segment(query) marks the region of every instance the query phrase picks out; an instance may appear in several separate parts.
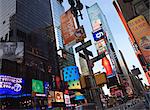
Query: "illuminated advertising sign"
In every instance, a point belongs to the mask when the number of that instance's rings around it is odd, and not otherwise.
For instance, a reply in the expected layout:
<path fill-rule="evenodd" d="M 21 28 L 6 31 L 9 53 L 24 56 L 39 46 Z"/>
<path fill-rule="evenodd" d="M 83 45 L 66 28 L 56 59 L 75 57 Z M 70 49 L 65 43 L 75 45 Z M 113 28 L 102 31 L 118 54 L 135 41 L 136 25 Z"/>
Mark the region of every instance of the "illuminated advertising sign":
<path fill-rule="evenodd" d="M 71 104 L 70 97 L 69 95 L 64 95 L 65 103 L 66 104 L 68 105 Z"/>
<path fill-rule="evenodd" d="M 0 59 L 5 59 L 13 61 L 16 61 L 21 63 L 23 61 L 24 49 L 24 43 L 22 42 L 0 42 Z"/>
<path fill-rule="evenodd" d="M 47 94 L 49 90 L 49 86 L 50 86 L 48 82 L 44 82 L 44 90 L 45 94 Z"/>
<path fill-rule="evenodd" d="M 44 93 L 43 81 L 32 79 L 32 91 L 39 93 Z"/>
<path fill-rule="evenodd" d="M 102 85 L 107 83 L 107 81 L 106 74 L 104 73 L 98 73 L 94 75 L 95 80 L 97 85 Z"/>
<path fill-rule="evenodd" d="M 63 67 L 63 71 L 64 81 L 68 82 L 69 81 L 73 81 L 79 79 L 79 71 L 77 66 L 68 66 L 64 68 Z"/>
<path fill-rule="evenodd" d="M 93 31 L 97 30 L 97 29 L 101 28 L 101 18 L 100 20 L 101 11 L 97 3 L 96 3 L 90 7 L 86 7 L 87 12 L 92 26 Z"/>
<path fill-rule="evenodd" d="M 108 52 L 108 51 L 105 39 L 100 39 L 102 40 L 97 41 L 95 44 L 98 54 L 99 55 L 103 53 L 104 52 L 107 56 Z"/>
<path fill-rule="evenodd" d="M 4 75 L 1 74 L 0 77 L 0 94 L 21 94 L 22 89 L 23 79 L 22 78 L 18 78 Z"/>
<path fill-rule="evenodd" d="M 105 38 L 105 34 L 103 30 L 104 29 L 101 29 L 95 32 L 93 32 L 93 37 L 95 41 L 97 41 L 103 38 Z"/>
<path fill-rule="evenodd" d="M 144 16 L 141 15 L 133 19 L 128 22 L 128 25 L 130 29 L 133 34 L 134 37 L 142 53 L 148 65 L 150 62 L 150 26 L 144 17 Z"/>
<path fill-rule="evenodd" d="M 71 10 L 69 10 L 65 12 L 61 17 L 61 30 L 64 42 L 65 45 L 68 44 L 73 41 L 77 39 L 76 38 L 74 34 L 76 30 L 74 20 L 73 13 L 72 15 Z"/>
<path fill-rule="evenodd" d="M 107 57 L 103 57 L 105 58 L 102 58 L 102 64 L 106 71 L 106 75 L 109 76 L 110 76 L 114 73 L 113 72 L 109 59 Z"/>
<path fill-rule="evenodd" d="M 63 92 L 61 92 L 55 91 L 55 98 L 56 102 L 64 102 L 63 96 Z"/>
<path fill-rule="evenodd" d="M 74 80 L 76 81 L 69 81 L 68 84 L 68 89 L 81 89 L 80 81 L 78 80 Z"/>

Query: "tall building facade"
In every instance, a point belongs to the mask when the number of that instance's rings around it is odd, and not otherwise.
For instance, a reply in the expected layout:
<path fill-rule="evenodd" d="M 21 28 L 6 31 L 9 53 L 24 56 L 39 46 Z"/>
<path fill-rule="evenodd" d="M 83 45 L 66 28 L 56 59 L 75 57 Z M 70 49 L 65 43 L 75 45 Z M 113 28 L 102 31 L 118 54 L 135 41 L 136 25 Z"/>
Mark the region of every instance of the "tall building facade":
<path fill-rule="evenodd" d="M 121 0 L 114 0 L 113 3 L 114 7 L 115 7 L 118 14 L 121 20 L 124 25 L 125 28 L 129 35 L 130 41 L 134 49 L 136 55 L 141 65 L 142 66 L 148 80 L 150 82 L 149 78 L 150 78 L 148 75 L 150 70 L 150 49 L 148 48 L 150 43 L 150 24 L 150 20 L 149 13 L 150 9 L 149 7 L 150 1 L 148 0 L 127 0 L 129 1 Z M 144 41 L 145 40 L 147 41 Z"/>
<path fill-rule="evenodd" d="M 55 32 L 56 44 L 57 50 L 62 49 L 64 48 L 63 39 L 62 38 L 60 24 L 60 16 L 65 12 L 64 8 L 61 3 L 61 1 L 57 0 L 50 0 L 51 2 L 52 12 L 54 27 Z"/>
<path fill-rule="evenodd" d="M 19 63 L 15 61 L 11 61 L 6 59 L 2 59 L 1 75 L 2 74 L 6 75 L 4 76 L 9 76 L 18 78 L 22 78 L 23 81 L 24 79 L 24 85 L 22 85 L 22 91 L 19 95 L 23 96 L 23 94 L 27 94 L 30 96 L 34 95 L 31 93 L 40 93 L 45 94 L 44 87 L 44 82 L 48 82 L 51 86 L 51 89 L 57 89 L 49 82 L 52 82 L 53 78 L 51 77 L 60 76 L 59 72 L 57 56 L 56 48 L 54 31 L 54 27 L 51 9 L 51 2 L 48 1 L 50 0 L 0 0 L 0 36 L 1 42 L 5 43 L 6 42 L 24 42 L 24 58 L 22 63 Z M 33 84 L 33 83 L 36 79 L 37 80 L 41 82 L 38 84 L 42 84 L 42 91 L 34 91 Z M 47 99 L 37 97 L 37 102 L 35 102 L 36 104 L 40 100 L 42 100 L 42 102 Z M 29 100 L 31 101 L 29 105 L 33 106 L 31 102 L 32 102 L 32 99 L 28 98 L 24 98 L 24 100 Z M 9 96 L 7 93 L 1 95 L 8 97 Z M 23 105 L 18 105 L 17 106 L 23 107 Z M 37 106 L 41 106 L 43 105 L 37 104 Z M 19 102 L 23 99 L 18 99 Z M 14 105 L 11 106 L 15 107 Z M 13 96 L 13 94 L 10 95 Z M 8 106 L 7 104 L 6 107 Z"/>

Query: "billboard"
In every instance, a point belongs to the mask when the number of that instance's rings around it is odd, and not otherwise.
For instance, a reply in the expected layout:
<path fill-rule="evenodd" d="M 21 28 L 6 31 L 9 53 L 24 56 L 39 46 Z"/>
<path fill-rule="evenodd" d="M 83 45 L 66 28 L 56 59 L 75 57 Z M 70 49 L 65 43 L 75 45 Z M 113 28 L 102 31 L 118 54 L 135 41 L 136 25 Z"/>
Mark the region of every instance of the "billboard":
<path fill-rule="evenodd" d="M 64 95 L 65 103 L 66 104 L 68 105 L 71 104 L 70 97 L 69 95 Z"/>
<path fill-rule="evenodd" d="M 104 52 L 107 56 L 108 52 L 108 51 L 105 39 L 100 39 L 102 40 L 97 41 L 95 44 L 98 54 L 99 55 L 103 53 Z"/>
<path fill-rule="evenodd" d="M 24 49 L 24 43 L 22 42 L 0 42 L 0 59 L 5 59 L 13 61 L 22 62 L 23 61 Z"/>
<path fill-rule="evenodd" d="M 93 35 L 93 37 L 95 41 L 99 41 L 101 39 L 106 37 L 105 32 L 104 33 L 103 29 L 101 29 L 97 31 L 92 33 Z"/>
<path fill-rule="evenodd" d="M 61 17 L 61 31 L 65 46 L 67 44 L 68 44 L 73 41 L 77 39 L 76 38 L 74 34 L 76 30 L 75 27 L 75 25 L 73 15 L 71 12 L 71 10 L 69 10 L 65 12 Z"/>
<path fill-rule="evenodd" d="M 76 81 L 69 81 L 68 84 L 68 89 L 71 89 L 69 90 L 74 89 L 81 89 L 80 81 L 78 80 L 74 80 Z"/>
<path fill-rule="evenodd" d="M 90 7 L 86 7 L 87 12 L 92 26 L 93 31 L 97 31 L 96 30 L 100 29 L 102 24 L 101 25 L 100 15 L 101 13 L 99 12 L 101 12 L 99 7 L 97 3 L 96 3 Z"/>
<path fill-rule="evenodd" d="M 128 22 L 128 25 L 137 43 L 145 59 L 148 64 L 150 63 L 150 25 L 149 25 L 144 17 L 144 16 L 141 15 L 133 19 Z"/>
<path fill-rule="evenodd" d="M 68 66 L 64 68 L 63 67 L 63 71 L 64 81 L 68 82 L 69 81 L 73 81 L 79 79 L 79 71 L 77 66 Z"/>
<path fill-rule="evenodd" d="M 1 94 L 6 95 L 12 95 L 21 94 L 22 90 L 22 87 L 24 82 L 22 78 L 18 78 L 10 76 L 0 74 L 0 95 L 3 95 Z"/>
<path fill-rule="evenodd" d="M 107 81 L 106 74 L 104 73 L 98 73 L 94 75 L 95 80 L 97 85 L 102 85 L 107 83 Z"/>
<path fill-rule="evenodd" d="M 32 91 L 39 93 L 44 93 L 44 90 L 43 81 L 32 79 Z"/>
<path fill-rule="evenodd" d="M 55 101 L 58 102 L 64 102 L 63 96 L 63 92 L 55 91 Z"/>

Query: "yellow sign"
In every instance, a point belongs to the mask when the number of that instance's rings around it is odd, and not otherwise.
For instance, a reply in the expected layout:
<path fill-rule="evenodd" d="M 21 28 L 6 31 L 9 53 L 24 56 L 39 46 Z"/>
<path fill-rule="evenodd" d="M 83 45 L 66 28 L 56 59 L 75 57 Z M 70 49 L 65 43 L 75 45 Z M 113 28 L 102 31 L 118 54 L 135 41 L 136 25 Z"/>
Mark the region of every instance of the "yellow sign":
<path fill-rule="evenodd" d="M 144 16 L 141 15 L 133 19 L 128 22 L 128 25 L 137 43 L 141 51 L 144 56 L 145 59 L 148 64 L 150 63 L 150 25 L 149 25 L 144 17 Z"/>
<path fill-rule="evenodd" d="M 102 85 L 107 83 L 107 81 L 106 74 L 104 73 L 99 73 L 95 75 L 94 74 L 95 80 L 97 85 Z"/>

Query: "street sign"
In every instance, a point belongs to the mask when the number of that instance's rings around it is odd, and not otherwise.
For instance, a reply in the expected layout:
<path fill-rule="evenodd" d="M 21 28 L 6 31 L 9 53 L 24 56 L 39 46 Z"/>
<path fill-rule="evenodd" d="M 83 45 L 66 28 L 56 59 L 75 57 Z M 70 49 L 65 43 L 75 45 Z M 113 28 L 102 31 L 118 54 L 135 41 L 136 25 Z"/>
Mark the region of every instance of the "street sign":
<path fill-rule="evenodd" d="M 85 42 L 81 45 L 75 48 L 76 53 L 84 49 L 84 48 L 88 48 L 87 47 L 92 45 L 91 40 L 90 40 L 86 42 Z"/>
<path fill-rule="evenodd" d="M 95 32 L 93 32 L 93 37 L 95 41 L 97 41 L 104 37 L 105 37 L 105 33 L 104 33 L 103 29 L 101 29 Z"/>
<path fill-rule="evenodd" d="M 84 53 L 93 57 L 93 53 L 90 51 L 86 49 L 82 50 L 84 51 Z"/>
<path fill-rule="evenodd" d="M 105 58 L 105 53 L 101 53 L 103 54 L 96 56 L 98 57 L 95 57 L 92 59 L 91 60 L 93 63 L 103 58 L 104 56 Z"/>

